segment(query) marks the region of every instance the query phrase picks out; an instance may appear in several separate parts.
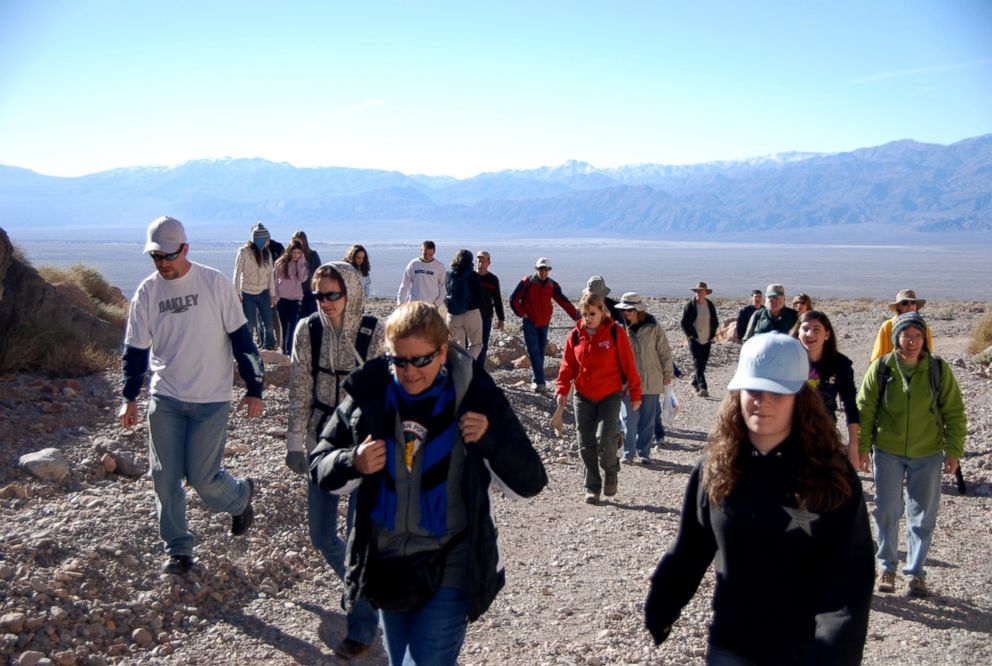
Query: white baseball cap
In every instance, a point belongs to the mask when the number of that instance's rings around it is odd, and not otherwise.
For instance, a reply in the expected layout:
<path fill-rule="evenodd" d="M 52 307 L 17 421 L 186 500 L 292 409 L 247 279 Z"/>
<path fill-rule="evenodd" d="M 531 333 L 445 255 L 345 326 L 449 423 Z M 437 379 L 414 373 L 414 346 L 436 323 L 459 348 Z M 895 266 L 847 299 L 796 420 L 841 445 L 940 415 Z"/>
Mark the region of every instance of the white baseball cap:
<path fill-rule="evenodd" d="M 809 376 L 809 364 L 807 352 L 796 338 L 776 331 L 755 336 L 744 343 L 741 349 L 737 370 L 728 386 L 728 390 L 765 391 L 778 394 L 794 394 L 799 392 Z"/>
<path fill-rule="evenodd" d="M 180 221 L 168 216 L 162 216 L 151 223 L 147 230 L 147 241 L 142 253 L 147 253 L 155 251 L 171 254 L 178 251 L 181 246 L 187 243 L 184 227 Z"/>

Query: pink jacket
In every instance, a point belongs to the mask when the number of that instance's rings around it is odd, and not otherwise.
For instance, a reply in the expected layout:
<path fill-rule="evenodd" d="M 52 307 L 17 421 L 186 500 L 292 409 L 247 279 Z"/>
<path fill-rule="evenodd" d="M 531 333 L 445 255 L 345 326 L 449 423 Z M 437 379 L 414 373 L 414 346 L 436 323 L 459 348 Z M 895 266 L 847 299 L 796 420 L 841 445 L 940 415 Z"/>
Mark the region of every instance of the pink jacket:
<path fill-rule="evenodd" d="M 290 260 L 288 268 L 288 278 L 283 277 L 282 266 L 277 262 L 273 270 L 273 276 L 276 287 L 276 294 L 279 299 L 294 300 L 299 301 L 303 299 L 302 282 L 306 281 L 309 277 L 308 268 L 308 264 L 305 258 L 301 257 L 300 259 L 294 262 Z"/>

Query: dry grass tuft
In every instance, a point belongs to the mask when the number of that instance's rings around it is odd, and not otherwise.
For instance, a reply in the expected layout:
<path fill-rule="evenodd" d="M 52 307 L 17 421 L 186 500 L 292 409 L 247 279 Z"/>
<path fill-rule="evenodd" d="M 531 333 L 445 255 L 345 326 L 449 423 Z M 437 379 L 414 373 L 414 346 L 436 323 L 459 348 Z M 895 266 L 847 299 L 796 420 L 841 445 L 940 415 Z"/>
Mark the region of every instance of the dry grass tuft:
<path fill-rule="evenodd" d="M 128 314 L 128 308 L 125 306 L 101 302 L 97 301 L 96 306 L 97 314 L 99 318 L 123 329 L 126 326 Z"/>
<path fill-rule="evenodd" d="M 0 372 L 40 372 L 50 376 L 67 377 L 84 376 L 105 370 L 114 363 L 114 353 L 100 348 L 67 322 L 35 321 L 33 317 L 28 316 L 18 322 L 0 342 Z"/>
<path fill-rule="evenodd" d="M 972 339 L 967 349 L 968 353 L 973 354 L 979 354 L 992 346 L 992 313 L 986 314 L 978 321 L 972 334 Z"/>
<path fill-rule="evenodd" d="M 62 282 L 74 284 L 90 297 L 96 307 L 98 316 L 102 319 L 118 326 L 122 327 L 126 324 L 127 316 L 127 308 L 115 304 L 116 293 L 114 288 L 106 279 L 98 269 L 79 262 L 67 267 L 60 267 L 49 265 L 43 265 L 37 269 L 42 278 L 51 285 Z"/>

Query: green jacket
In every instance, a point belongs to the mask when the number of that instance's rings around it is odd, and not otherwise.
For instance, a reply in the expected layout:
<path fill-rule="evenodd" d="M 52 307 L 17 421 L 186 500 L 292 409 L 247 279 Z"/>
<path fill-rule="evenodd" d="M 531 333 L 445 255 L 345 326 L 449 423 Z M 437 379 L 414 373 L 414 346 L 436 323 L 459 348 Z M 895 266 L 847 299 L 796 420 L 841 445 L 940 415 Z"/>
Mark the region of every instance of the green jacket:
<path fill-rule="evenodd" d="M 965 411 L 962 395 L 949 365 L 944 363 L 937 407 L 940 411 L 940 419 L 936 413 L 931 394 L 929 374 L 932 357 L 924 351 L 909 382 L 909 392 L 906 391 L 894 358 L 888 361 L 890 375 L 883 402 L 879 404 L 881 388 L 878 379 L 877 363 L 886 363 L 887 356 L 873 361 L 866 372 L 857 397 L 857 404 L 861 419 L 859 451 L 865 454 L 874 446 L 887 453 L 912 458 L 926 457 L 942 452 L 949 457 L 960 459 L 963 454 L 967 427 Z"/>

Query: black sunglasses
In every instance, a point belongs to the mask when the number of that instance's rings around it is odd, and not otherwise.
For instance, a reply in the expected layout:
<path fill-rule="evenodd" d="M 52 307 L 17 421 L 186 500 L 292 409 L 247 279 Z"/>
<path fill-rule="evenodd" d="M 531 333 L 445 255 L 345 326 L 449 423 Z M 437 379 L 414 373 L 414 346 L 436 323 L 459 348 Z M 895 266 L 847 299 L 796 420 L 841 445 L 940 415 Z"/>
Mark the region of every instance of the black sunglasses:
<path fill-rule="evenodd" d="M 160 254 L 150 253 L 149 255 L 154 263 L 157 263 L 163 261 L 172 261 L 176 259 L 181 253 L 183 249 L 184 245 L 180 245 L 179 249 L 173 253 L 165 254 Z"/>
<path fill-rule="evenodd" d="M 322 302 L 326 300 L 333 302 L 337 301 L 346 296 L 345 292 L 339 291 L 330 291 L 328 292 L 314 292 L 314 297 L 317 301 Z"/>
<path fill-rule="evenodd" d="M 405 368 L 408 364 L 412 364 L 415 368 L 421 368 L 425 367 L 431 363 L 440 351 L 440 347 L 427 355 L 407 358 L 393 356 L 390 354 L 386 354 L 386 357 L 391 364 L 399 368 Z"/>
<path fill-rule="evenodd" d="M 912 305 L 916 303 L 916 301 L 912 301 L 904 299 L 898 302 L 897 305 L 901 307 L 906 307 L 910 305 Z"/>

